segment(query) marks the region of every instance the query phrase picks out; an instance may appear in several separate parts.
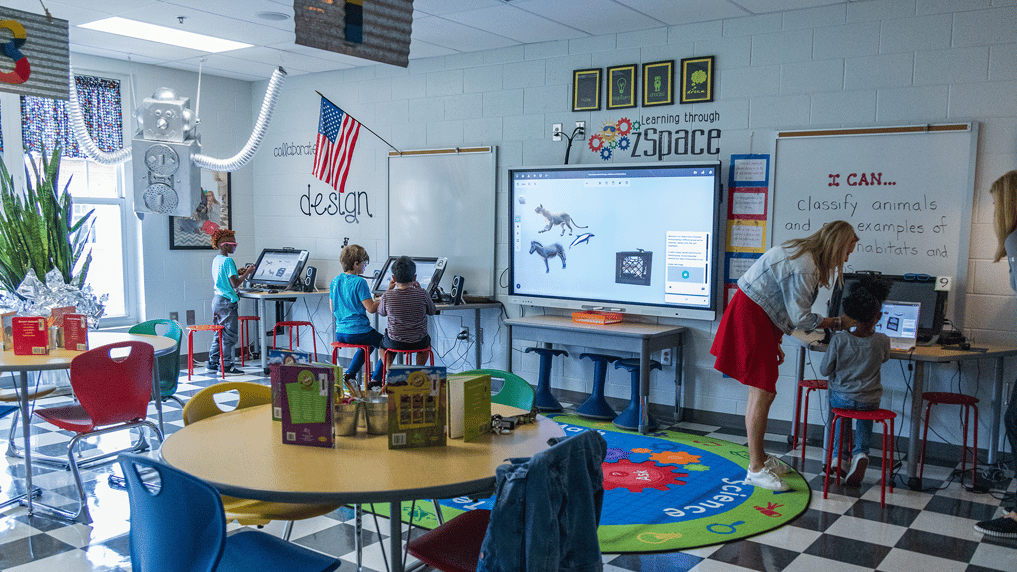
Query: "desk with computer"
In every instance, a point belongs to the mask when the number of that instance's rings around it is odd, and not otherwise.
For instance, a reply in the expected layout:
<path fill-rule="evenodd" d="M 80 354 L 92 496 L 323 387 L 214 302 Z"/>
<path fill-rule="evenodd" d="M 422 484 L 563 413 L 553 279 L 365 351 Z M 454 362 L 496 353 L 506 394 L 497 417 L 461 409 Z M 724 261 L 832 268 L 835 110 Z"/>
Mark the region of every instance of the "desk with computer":
<path fill-rule="evenodd" d="M 995 464 L 998 451 L 1003 381 L 1004 357 L 1017 355 L 1017 348 L 993 344 L 971 345 L 958 330 L 943 332 L 948 291 L 938 286 L 937 279 L 923 274 L 881 275 L 892 283 L 889 296 L 883 305 L 882 315 L 875 329 L 891 338 L 891 358 L 914 363 L 913 373 L 907 465 L 908 486 L 914 489 L 922 487 L 916 474 L 925 377 L 925 363 L 945 363 L 994 358 L 994 373 L 989 421 L 988 464 Z M 863 273 L 846 273 L 843 286 L 834 288 L 829 302 L 827 316 L 840 316 L 843 296 L 860 278 Z M 805 350 L 804 345 L 799 354 L 797 377 L 800 381 L 804 376 Z M 814 351 L 825 351 L 829 335 L 829 331 L 824 339 L 807 345 Z M 798 427 L 793 427 L 793 434 L 798 435 Z"/>
<path fill-rule="evenodd" d="M 276 317 L 284 315 L 283 304 L 294 301 L 301 297 L 329 294 L 328 288 L 318 290 L 315 285 L 317 272 L 315 267 L 306 265 L 309 255 L 307 250 L 288 248 L 265 248 L 255 264 L 255 271 L 250 274 L 245 285 L 238 290 L 239 297 L 255 300 L 260 318 L 267 319 L 267 304 L 270 300 L 276 303 Z M 481 313 L 483 309 L 500 307 L 499 302 L 479 301 L 464 302 L 464 279 L 456 274 L 452 280 L 451 291 L 448 295 L 439 286 L 448 264 L 447 257 L 410 257 L 416 264 L 417 280 L 433 299 L 439 310 L 473 310 L 476 340 L 476 367 L 481 367 L 482 359 L 481 353 L 482 347 Z M 372 285 L 371 292 L 379 298 L 388 288 L 392 277 L 391 265 L 399 256 L 390 256 L 369 281 Z M 260 348 L 265 348 L 267 341 L 266 327 L 259 327 Z M 267 352 L 261 351 L 261 367 L 267 373 Z"/>

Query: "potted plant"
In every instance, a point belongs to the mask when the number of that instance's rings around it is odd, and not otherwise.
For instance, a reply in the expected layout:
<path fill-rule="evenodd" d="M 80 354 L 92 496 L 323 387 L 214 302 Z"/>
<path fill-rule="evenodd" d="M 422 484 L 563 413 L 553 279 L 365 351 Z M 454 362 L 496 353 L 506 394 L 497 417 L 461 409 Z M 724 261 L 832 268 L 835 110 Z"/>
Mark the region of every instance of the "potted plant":
<path fill-rule="evenodd" d="M 93 221 L 94 209 L 73 222 L 72 200 L 67 185 L 59 192 L 59 172 L 61 153 L 58 146 L 49 158 L 43 148 L 41 173 L 36 163 L 32 162 L 34 180 L 26 175 L 26 192 L 15 191 L 13 178 L 0 157 L 0 200 L 4 209 L 0 213 L 0 287 L 14 294 L 30 270 L 34 270 L 37 277 L 43 281 L 47 273 L 54 269 L 59 271 L 65 283 L 79 289 L 84 287 L 91 259 L 91 252 L 84 253 Z"/>

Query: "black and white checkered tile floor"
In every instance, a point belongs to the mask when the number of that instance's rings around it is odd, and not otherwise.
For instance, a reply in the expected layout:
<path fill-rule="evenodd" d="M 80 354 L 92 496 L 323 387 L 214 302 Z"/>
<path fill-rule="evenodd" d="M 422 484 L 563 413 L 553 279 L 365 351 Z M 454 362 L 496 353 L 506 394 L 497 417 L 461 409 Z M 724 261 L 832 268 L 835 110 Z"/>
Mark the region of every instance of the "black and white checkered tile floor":
<path fill-rule="evenodd" d="M 798 467 L 800 454 L 789 452 L 784 435 L 769 435 L 769 451 L 789 453 L 783 457 L 805 475 L 814 492 L 810 509 L 794 522 L 775 531 L 742 541 L 678 553 L 642 555 L 604 555 L 605 571 L 794 571 L 855 572 L 871 570 L 896 572 L 1017 570 L 1017 541 L 986 537 L 972 530 L 973 523 L 1002 515 L 1001 500 L 1007 494 L 1010 506 L 1017 486 L 1017 478 L 995 484 L 990 494 L 970 493 L 949 477 L 956 467 L 928 464 L 925 471 L 927 491 L 916 492 L 900 486 L 887 496 L 887 508 L 880 508 L 879 464 L 874 458 L 862 488 L 833 490 L 826 501 L 822 497 L 820 446 L 808 446 L 805 467 Z M 69 525 L 40 516 L 28 517 L 26 508 L 12 507 L 0 513 L 0 571 L 25 572 L 58 570 L 71 572 L 131 570 L 128 544 L 129 514 L 126 492 L 109 487 L 108 475 L 120 469 L 114 464 L 83 472 L 93 523 Z M 293 542 L 342 558 L 346 571 L 355 569 L 353 512 L 347 507 L 325 516 L 297 522 L 292 533 Z M 74 485 L 69 471 L 51 469 L 36 465 L 34 482 L 43 489 L 42 501 L 57 506 L 74 506 Z M 365 516 L 364 570 L 385 571 L 379 541 L 387 538 L 388 521 Z M 64 455 L 69 434 L 37 420 L 33 423 L 33 446 L 48 455 Z M 23 489 L 24 468 L 20 459 L 0 456 L 0 502 Z M 684 423 L 672 428 L 744 444 L 744 431 Z M 188 382 L 184 371 L 178 394 L 190 395 L 216 379 L 199 373 Z M 166 433 L 170 434 L 183 425 L 180 411 L 170 402 L 165 408 Z M 0 422 L 0 446 L 5 446 L 11 417 Z M 272 522 L 264 530 L 281 536 L 284 523 Z M 40 408 L 67 401 L 67 396 L 39 401 Z M 268 382 L 255 374 L 231 379 Z M 108 447 L 115 435 L 99 445 Z"/>

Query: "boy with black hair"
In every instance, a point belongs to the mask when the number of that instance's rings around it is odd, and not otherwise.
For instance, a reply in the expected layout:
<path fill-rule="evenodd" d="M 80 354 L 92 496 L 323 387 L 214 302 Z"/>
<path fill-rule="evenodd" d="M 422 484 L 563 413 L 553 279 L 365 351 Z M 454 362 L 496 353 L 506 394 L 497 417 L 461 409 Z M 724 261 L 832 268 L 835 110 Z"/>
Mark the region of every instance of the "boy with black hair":
<path fill-rule="evenodd" d="M 386 333 L 381 346 L 390 349 L 405 350 L 426 349 L 430 347 L 431 340 L 427 332 L 427 316 L 436 314 L 436 308 L 428 293 L 422 289 L 416 279 L 416 265 L 408 256 L 401 256 L 392 263 L 392 281 L 387 291 L 382 295 L 378 310 L 379 315 L 388 317 Z M 428 356 L 427 352 L 419 352 L 416 356 L 416 365 L 425 365 Z M 394 354 L 386 353 L 386 367 L 391 365 Z"/>
<path fill-rule="evenodd" d="M 882 304 L 889 294 L 891 285 L 888 280 L 872 275 L 863 275 L 860 281 L 853 286 L 845 298 L 842 305 L 848 328 L 833 335 L 820 367 L 820 374 L 829 377 L 829 407 L 865 411 L 879 409 L 882 394 L 881 367 L 890 358 L 890 338 L 874 330 L 882 315 Z M 846 476 L 846 485 L 858 486 L 863 478 L 868 462 L 868 456 L 873 424 L 871 420 L 855 420 L 854 439 L 851 464 Z M 839 470 L 840 428 L 838 424 L 832 446 L 833 450 L 830 470 Z"/>
<path fill-rule="evenodd" d="M 211 239 L 213 247 L 218 249 L 219 253 L 213 260 L 211 267 L 211 274 L 214 286 L 214 294 L 211 305 L 214 324 L 224 326 L 222 333 L 222 355 L 223 373 L 227 375 L 244 375 L 243 371 L 234 365 L 234 348 L 238 338 L 238 306 L 239 298 L 236 289 L 254 268 L 250 264 L 238 272 L 235 262 L 229 255 L 235 251 L 237 244 L 234 230 L 221 228 L 212 233 Z M 218 373 L 220 361 L 218 337 L 213 335 L 207 367 L 208 372 L 213 374 Z"/>

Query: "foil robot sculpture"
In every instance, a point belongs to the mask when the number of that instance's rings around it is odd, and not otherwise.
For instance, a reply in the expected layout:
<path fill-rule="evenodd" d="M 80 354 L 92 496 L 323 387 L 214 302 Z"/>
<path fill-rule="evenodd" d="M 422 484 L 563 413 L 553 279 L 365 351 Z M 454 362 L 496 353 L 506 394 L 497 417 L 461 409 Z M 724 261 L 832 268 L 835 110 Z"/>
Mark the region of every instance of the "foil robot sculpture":
<path fill-rule="evenodd" d="M 133 138 L 131 146 L 112 153 L 104 152 L 97 147 L 88 132 L 81 115 L 73 72 L 70 73 L 70 98 L 69 113 L 72 129 L 80 146 L 91 159 L 105 165 L 116 165 L 133 158 L 134 195 L 134 209 L 141 216 L 145 213 L 190 217 L 201 200 L 200 169 L 231 172 L 240 168 L 254 156 L 267 129 L 286 72 L 280 66 L 274 72 L 269 82 L 260 113 L 248 142 L 236 155 L 227 159 L 217 159 L 200 154 L 200 143 L 196 130 L 199 119 L 190 108 L 189 98 L 179 96 L 171 88 L 160 88 L 140 106 L 135 115 L 140 128 Z"/>

